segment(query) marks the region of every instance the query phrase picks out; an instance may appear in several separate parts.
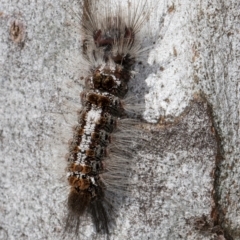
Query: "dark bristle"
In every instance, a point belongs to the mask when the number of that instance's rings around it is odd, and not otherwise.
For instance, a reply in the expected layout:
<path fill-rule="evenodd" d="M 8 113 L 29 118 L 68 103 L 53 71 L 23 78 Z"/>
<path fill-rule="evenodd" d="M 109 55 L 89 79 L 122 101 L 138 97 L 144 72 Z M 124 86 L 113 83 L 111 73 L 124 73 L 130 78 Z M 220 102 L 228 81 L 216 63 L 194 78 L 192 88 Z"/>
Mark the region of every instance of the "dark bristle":
<path fill-rule="evenodd" d="M 97 232 L 101 232 L 104 233 L 109 234 L 109 219 L 106 210 L 105 206 L 103 205 L 103 201 L 101 200 L 96 200 L 91 203 L 90 210 L 95 227 Z"/>
<path fill-rule="evenodd" d="M 74 189 L 73 188 L 69 194 L 68 201 L 68 205 L 69 211 L 78 216 L 80 216 L 84 213 L 86 209 L 90 204 L 91 198 L 91 194 L 87 191 L 78 191 Z"/>

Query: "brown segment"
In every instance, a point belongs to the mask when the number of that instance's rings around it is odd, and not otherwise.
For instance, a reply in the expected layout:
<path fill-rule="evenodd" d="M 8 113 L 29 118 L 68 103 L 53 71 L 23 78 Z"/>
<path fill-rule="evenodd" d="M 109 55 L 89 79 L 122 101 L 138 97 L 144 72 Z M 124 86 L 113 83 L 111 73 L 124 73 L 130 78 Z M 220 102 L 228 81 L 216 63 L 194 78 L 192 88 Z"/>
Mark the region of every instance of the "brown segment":
<path fill-rule="evenodd" d="M 99 132 L 93 132 L 91 135 L 93 141 L 99 139 L 100 135 L 99 136 Z"/>
<path fill-rule="evenodd" d="M 113 88 L 116 84 L 112 76 L 108 75 L 104 75 L 106 76 L 102 76 L 101 82 L 102 82 L 101 86 L 103 87 L 101 88 L 108 90 L 106 89 L 110 89 Z"/>
<path fill-rule="evenodd" d="M 93 93 L 89 93 L 87 97 L 87 99 L 90 103 L 95 105 L 99 107 L 106 107 L 110 105 L 110 101 L 108 97 L 100 95 L 101 94 Z"/>
<path fill-rule="evenodd" d="M 80 144 L 83 134 L 84 136 L 84 129 L 83 127 L 85 126 L 77 125 L 74 127 L 73 128 L 73 138 L 72 142 L 76 143 L 75 144 L 75 146 L 80 146 L 78 145 Z M 75 147 L 74 149 L 76 152 L 77 148 Z"/>
<path fill-rule="evenodd" d="M 85 190 L 89 188 L 90 186 L 90 181 L 87 179 L 80 178 L 76 176 L 70 176 L 68 179 L 69 183 L 72 187 L 79 188 L 81 190 Z"/>
<path fill-rule="evenodd" d="M 99 136 L 100 138 L 99 133 L 97 130 L 95 133 L 94 131 L 91 135 L 91 142 L 89 146 L 91 149 L 96 147 L 99 143 Z"/>
<path fill-rule="evenodd" d="M 68 176 L 68 181 L 71 186 L 74 186 L 74 182 L 78 179 L 74 176 L 70 176 L 69 178 Z"/>
<path fill-rule="evenodd" d="M 93 151 L 95 150 L 90 149 L 86 150 L 86 156 L 91 157 L 95 157 L 95 152 Z"/>
<path fill-rule="evenodd" d="M 81 172 L 83 168 L 82 165 L 74 163 L 71 163 L 68 168 L 69 171 L 74 172 Z"/>
<path fill-rule="evenodd" d="M 116 87 L 116 83 L 111 75 L 104 75 L 99 72 L 101 71 L 96 71 L 96 72 L 93 76 L 93 80 L 94 88 L 99 89 L 106 90 L 110 90 L 110 92 L 113 87 Z"/>
<path fill-rule="evenodd" d="M 82 100 L 84 103 L 88 103 L 96 105 L 98 107 L 104 107 L 102 106 L 106 107 L 109 106 L 111 102 L 109 98 L 110 97 L 100 95 L 100 94 L 93 92 L 91 92 L 87 94 L 86 93 L 81 95 Z"/>
<path fill-rule="evenodd" d="M 98 102 L 97 106 L 100 107 L 106 107 L 110 105 L 111 103 L 110 99 L 108 98 L 110 97 L 104 96 L 99 95 Z"/>
<path fill-rule="evenodd" d="M 68 169 L 69 171 L 74 172 L 81 172 L 83 174 L 88 174 L 92 171 L 92 167 L 88 165 L 77 164 L 75 163 L 71 163 Z"/>
<path fill-rule="evenodd" d="M 99 95 L 95 93 L 90 93 L 86 96 L 86 100 L 92 104 L 97 105 L 98 105 L 99 97 Z"/>
<path fill-rule="evenodd" d="M 87 174 L 91 173 L 92 169 L 92 167 L 88 165 L 84 165 L 83 168 L 82 172 L 83 174 Z"/>
<path fill-rule="evenodd" d="M 80 189 L 81 190 L 85 190 L 89 188 L 90 186 L 90 181 L 87 179 L 80 179 L 79 178 L 78 185 Z"/>
<path fill-rule="evenodd" d="M 101 126 L 104 126 L 106 125 L 107 121 L 108 120 L 104 117 L 102 117 L 98 120 L 97 125 L 99 125 L 101 129 Z"/>
<path fill-rule="evenodd" d="M 80 135 L 81 137 L 84 133 L 84 130 L 82 126 L 80 124 L 78 125 L 77 125 L 73 127 L 74 135 L 78 135 L 79 136 Z"/>

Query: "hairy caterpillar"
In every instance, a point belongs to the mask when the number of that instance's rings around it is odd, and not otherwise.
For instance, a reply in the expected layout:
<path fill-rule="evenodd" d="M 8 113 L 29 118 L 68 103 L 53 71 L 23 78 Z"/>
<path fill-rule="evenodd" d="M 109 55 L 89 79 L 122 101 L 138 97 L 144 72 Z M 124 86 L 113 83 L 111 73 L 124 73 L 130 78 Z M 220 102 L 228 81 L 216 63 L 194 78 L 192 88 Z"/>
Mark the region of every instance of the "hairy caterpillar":
<path fill-rule="evenodd" d="M 131 136 L 136 121 L 129 119 L 127 112 L 128 107 L 124 99 L 128 91 L 128 83 L 133 75 L 132 71 L 136 58 L 142 50 L 138 33 L 146 17 L 146 2 L 141 1 L 134 3 L 135 10 L 130 10 L 130 4 L 127 9 L 111 0 L 107 2 L 108 8 L 90 1 L 85 1 L 83 15 L 81 19 L 84 38 L 83 54 L 86 61 L 89 74 L 85 79 L 85 84 L 86 90 L 80 94 L 83 106 L 79 114 L 78 123 L 74 128 L 73 137 L 69 143 L 69 152 L 67 158 L 68 163 L 67 170 L 68 181 L 70 186 L 70 192 L 68 198 L 68 208 L 69 212 L 66 227 L 67 232 L 74 230 L 78 234 L 80 224 L 83 215 L 90 213 L 92 217 L 97 232 L 109 234 L 109 228 L 113 221 L 111 215 L 115 211 L 114 206 L 116 203 L 116 196 L 123 194 L 127 191 L 128 181 L 129 162 L 133 151 L 134 137 Z"/>

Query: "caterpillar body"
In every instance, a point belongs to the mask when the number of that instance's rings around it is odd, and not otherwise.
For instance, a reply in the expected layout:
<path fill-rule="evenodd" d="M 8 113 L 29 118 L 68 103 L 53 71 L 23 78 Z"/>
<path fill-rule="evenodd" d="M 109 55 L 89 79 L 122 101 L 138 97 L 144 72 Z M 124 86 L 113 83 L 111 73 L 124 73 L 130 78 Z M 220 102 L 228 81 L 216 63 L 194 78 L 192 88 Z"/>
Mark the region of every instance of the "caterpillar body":
<path fill-rule="evenodd" d="M 77 235 L 82 217 L 86 214 L 90 214 L 93 220 L 97 232 L 109 234 L 109 228 L 112 223 L 111 212 L 115 211 L 113 205 L 115 204 L 113 199 L 118 195 L 127 192 L 129 164 L 132 152 L 132 143 L 134 140 L 131 136 L 131 130 L 126 127 L 134 127 L 135 121 L 128 118 L 125 101 L 124 99 L 128 91 L 128 83 L 133 75 L 132 70 L 137 56 L 142 50 L 138 35 L 139 30 L 146 18 L 146 2 L 139 2 L 134 4 L 135 6 L 134 15 L 129 5 L 127 10 L 110 0 L 104 5 L 99 5 L 92 1 L 85 1 L 83 15 L 81 19 L 84 38 L 84 44 L 82 53 L 86 61 L 89 74 L 85 79 L 85 84 L 86 90 L 81 93 L 82 108 L 79 114 L 78 123 L 74 128 L 73 137 L 69 143 L 69 152 L 67 156 L 68 165 L 67 168 L 67 176 L 70 187 L 70 192 L 68 198 L 68 213 L 66 228 L 69 231 L 75 230 Z"/>

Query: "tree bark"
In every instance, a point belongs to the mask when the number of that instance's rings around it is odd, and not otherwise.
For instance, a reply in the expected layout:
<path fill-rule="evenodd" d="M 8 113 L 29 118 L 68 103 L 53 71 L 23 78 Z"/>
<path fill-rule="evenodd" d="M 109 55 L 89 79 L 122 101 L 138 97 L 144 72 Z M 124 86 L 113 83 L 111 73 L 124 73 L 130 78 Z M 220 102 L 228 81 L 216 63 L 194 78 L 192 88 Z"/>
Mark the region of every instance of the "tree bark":
<path fill-rule="evenodd" d="M 119 208 L 115 226 L 109 237 L 113 239 L 240 239 L 239 197 L 240 139 L 239 115 L 240 111 L 239 51 L 239 14 L 240 4 L 238 0 L 159 1 L 153 0 L 148 2 L 150 9 L 149 20 L 144 27 L 143 46 L 152 47 L 136 65 L 135 71 L 139 72 L 130 84 L 130 90 L 144 100 L 146 109 L 142 112 L 145 131 L 148 140 L 144 149 L 140 150 L 132 161 L 134 168 L 131 178 L 137 183 L 132 186 L 130 195 Z M 0 219 L 0 239 L 61 239 L 64 226 L 68 188 L 64 172 L 65 164 L 63 155 L 67 150 L 67 141 L 71 136 L 70 126 L 76 118 L 75 106 L 80 107 L 79 93 L 82 89 L 79 80 L 85 70 L 78 64 L 81 60 L 80 51 L 82 43 L 81 35 L 76 16 L 81 16 L 81 5 L 77 0 L 67 1 L 53 1 L 1 0 L 0 7 L 0 158 L 1 185 L 0 208 L 2 217 Z M 82 225 L 80 239 L 103 239 L 106 237 L 95 233 L 91 219 L 87 219 Z"/>

